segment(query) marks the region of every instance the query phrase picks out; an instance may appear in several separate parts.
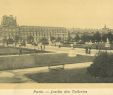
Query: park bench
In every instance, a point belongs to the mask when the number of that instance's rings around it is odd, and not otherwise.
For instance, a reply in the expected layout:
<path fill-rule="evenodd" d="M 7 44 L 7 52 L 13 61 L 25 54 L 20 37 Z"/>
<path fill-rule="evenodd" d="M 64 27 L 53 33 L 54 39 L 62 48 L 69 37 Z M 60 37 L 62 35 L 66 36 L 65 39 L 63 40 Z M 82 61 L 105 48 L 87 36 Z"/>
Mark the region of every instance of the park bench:
<path fill-rule="evenodd" d="M 54 65 L 48 66 L 49 71 L 59 71 L 64 70 L 64 64 L 60 65 Z"/>

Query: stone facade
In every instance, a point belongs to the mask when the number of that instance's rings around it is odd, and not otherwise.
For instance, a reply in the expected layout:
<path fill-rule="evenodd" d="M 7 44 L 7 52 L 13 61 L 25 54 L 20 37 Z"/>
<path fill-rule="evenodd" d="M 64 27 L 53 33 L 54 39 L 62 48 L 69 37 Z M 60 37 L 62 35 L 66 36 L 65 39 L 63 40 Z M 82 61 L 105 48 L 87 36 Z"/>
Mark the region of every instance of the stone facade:
<path fill-rule="evenodd" d="M 3 16 L 0 28 L 1 35 L 1 39 L 7 38 L 6 39 L 10 38 L 14 39 L 16 35 L 17 37 L 18 35 L 21 39 L 22 40 L 26 40 L 27 42 L 27 37 L 32 36 L 34 39 L 34 41 L 37 41 L 42 38 L 50 39 L 50 37 L 52 37 L 56 38 L 60 37 L 63 41 L 68 39 L 68 30 L 66 28 L 62 27 L 54 27 L 38 26 L 21 26 L 17 25 L 16 18 L 16 17 L 11 16 L 13 15 L 8 16 L 4 15 L 6 16 Z"/>
<path fill-rule="evenodd" d="M 38 26 L 19 26 L 19 32 L 22 38 L 26 40 L 28 36 L 33 36 L 35 41 L 37 41 L 41 39 L 42 38 L 50 39 L 48 38 L 52 37 L 57 38 L 59 37 L 63 40 L 67 40 L 68 38 L 68 30 L 66 28 L 60 27 L 52 27 Z"/>
<path fill-rule="evenodd" d="M 3 38 L 7 39 L 11 38 L 12 39 L 16 39 L 14 38 L 18 36 L 18 37 L 22 39 L 20 41 L 24 40 L 27 41 L 28 37 L 31 36 L 32 36 L 35 42 L 38 42 L 40 39 L 45 38 L 48 40 L 50 40 L 52 36 L 53 37 L 56 39 L 59 38 L 63 41 L 69 40 L 67 39 L 70 37 L 74 38 L 76 35 L 77 34 L 81 37 L 84 33 L 88 35 L 92 35 L 96 32 L 98 31 L 102 34 L 106 33 L 111 32 L 113 33 L 113 30 L 108 28 L 105 25 L 104 28 L 100 29 L 85 29 L 75 28 L 69 29 L 62 27 L 55 27 L 39 26 L 20 26 L 17 24 L 16 17 L 14 17 L 11 15 L 8 16 L 4 15 L 1 21 L 0 32 L 1 36 L 0 34 L 0 40 L 5 39 Z"/>

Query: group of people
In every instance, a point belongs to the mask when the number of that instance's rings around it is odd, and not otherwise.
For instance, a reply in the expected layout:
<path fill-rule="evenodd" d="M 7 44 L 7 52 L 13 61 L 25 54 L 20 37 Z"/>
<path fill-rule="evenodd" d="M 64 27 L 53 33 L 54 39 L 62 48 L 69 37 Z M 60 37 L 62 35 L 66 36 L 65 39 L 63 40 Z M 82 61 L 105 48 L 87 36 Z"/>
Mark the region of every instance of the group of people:
<path fill-rule="evenodd" d="M 91 47 L 87 47 L 85 48 L 86 50 L 86 54 L 91 54 Z"/>
<path fill-rule="evenodd" d="M 40 50 L 45 50 L 45 45 L 40 45 Z"/>

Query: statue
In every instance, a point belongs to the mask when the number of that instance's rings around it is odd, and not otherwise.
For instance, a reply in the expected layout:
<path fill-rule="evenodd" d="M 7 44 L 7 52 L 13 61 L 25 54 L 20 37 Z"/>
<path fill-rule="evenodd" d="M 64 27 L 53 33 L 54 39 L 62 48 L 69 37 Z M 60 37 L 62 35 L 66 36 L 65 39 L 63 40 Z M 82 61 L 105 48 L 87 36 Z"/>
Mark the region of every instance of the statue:
<path fill-rule="evenodd" d="M 108 48 L 110 47 L 110 43 L 108 38 L 107 37 L 107 42 L 105 43 L 105 47 L 109 47 Z"/>

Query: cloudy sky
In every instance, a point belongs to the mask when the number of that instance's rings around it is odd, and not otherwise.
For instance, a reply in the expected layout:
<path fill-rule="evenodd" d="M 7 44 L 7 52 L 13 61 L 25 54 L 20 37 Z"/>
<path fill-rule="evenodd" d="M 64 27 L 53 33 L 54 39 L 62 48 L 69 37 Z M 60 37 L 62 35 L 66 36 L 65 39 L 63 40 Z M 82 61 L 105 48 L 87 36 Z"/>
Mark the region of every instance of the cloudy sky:
<path fill-rule="evenodd" d="M 0 22 L 3 15 L 9 15 L 11 14 L 17 17 L 17 21 L 19 25 L 34 25 L 51 26 L 63 26 L 67 27 L 84 28 L 101 28 L 106 24 L 108 27 L 113 28 L 113 0 L 0 0 Z"/>

